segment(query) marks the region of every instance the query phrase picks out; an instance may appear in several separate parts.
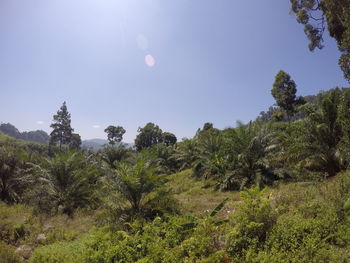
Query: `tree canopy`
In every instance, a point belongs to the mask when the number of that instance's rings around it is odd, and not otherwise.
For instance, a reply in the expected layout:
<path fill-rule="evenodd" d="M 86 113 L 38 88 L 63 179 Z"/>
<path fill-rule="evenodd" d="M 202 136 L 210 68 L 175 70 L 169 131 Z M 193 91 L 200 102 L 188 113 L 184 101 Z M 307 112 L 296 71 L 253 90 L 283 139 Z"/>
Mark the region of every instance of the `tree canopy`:
<path fill-rule="evenodd" d="M 344 73 L 344 77 L 350 82 L 350 1 L 346 0 L 290 0 L 291 4 L 291 12 L 295 14 L 298 22 L 304 25 L 304 31 L 309 41 L 309 49 L 312 51 L 316 49 L 323 49 L 323 35 L 326 28 L 328 28 L 329 34 L 337 41 L 338 47 L 342 54 L 341 55 L 339 61 L 339 65 Z"/>
<path fill-rule="evenodd" d="M 168 132 L 164 132 L 162 135 L 162 140 L 167 146 L 174 145 L 177 141 L 177 140 L 176 136 L 172 133 Z"/>
<path fill-rule="evenodd" d="M 275 81 L 274 81 L 272 90 L 271 91 L 272 96 L 274 97 L 278 106 L 284 110 L 289 118 L 294 114 L 296 110 L 296 106 L 300 103 L 298 102 L 301 100 L 296 98 L 296 91 L 297 93 L 296 83 L 291 78 L 289 74 L 282 70 L 280 70 L 275 77 Z"/>
<path fill-rule="evenodd" d="M 154 124 L 155 123 L 148 122 L 143 128 L 139 127 L 138 131 L 138 135 L 136 137 L 135 142 L 135 146 L 137 150 L 140 150 L 144 148 L 149 147 L 155 144 L 162 142 L 163 138 L 162 135 L 163 133 L 159 126 Z"/>
<path fill-rule="evenodd" d="M 114 145 L 114 144 L 122 141 L 124 133 L 126 132 L 124 128 L 121 126 L 114 126 L 110 125 L 103 131 L 107 133 L 107 137 L 110 144 Z"/>

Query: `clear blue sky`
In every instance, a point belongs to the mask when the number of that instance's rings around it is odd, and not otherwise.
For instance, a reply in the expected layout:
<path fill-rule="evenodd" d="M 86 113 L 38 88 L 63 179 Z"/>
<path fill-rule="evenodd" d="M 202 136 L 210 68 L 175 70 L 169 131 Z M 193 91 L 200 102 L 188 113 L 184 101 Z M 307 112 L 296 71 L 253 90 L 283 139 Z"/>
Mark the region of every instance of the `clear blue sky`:
<path fill-rule="evenodd" d="M 127 131 L 124 137 L 126 142 L 132 142 L 136 135 L 138 127 L 153 121 L 164 130 L 175 133 L 179 139 L 193 136 L 198 127 L 202 127 L 204 122 L 213 122 L 215 127 L 222 128 L 235 125 L 236 120 L 247 122 L 274 103 L 270 92 L 275 74 L 281 69 L 287 71 L 297 83 L 299 95 L 312 94 L 338 86 L 348 86 L 337 64 L 339 55 L 334 40 L 326 37 L 326 47 L 321 51 L 309 52 L 302 26 L 296 23 L 295 18 L 289 15 L 290 0 L 68 0 L 0 0 L 0 121 L 12 123 L 22 131 L 41 129 L 50 132 L 49 126 L 53 116 L 65 100 L 72 115 L 72 127 L 84 138 L 105 138 L 104 128 L 109 125 L 122 125 Z"/>

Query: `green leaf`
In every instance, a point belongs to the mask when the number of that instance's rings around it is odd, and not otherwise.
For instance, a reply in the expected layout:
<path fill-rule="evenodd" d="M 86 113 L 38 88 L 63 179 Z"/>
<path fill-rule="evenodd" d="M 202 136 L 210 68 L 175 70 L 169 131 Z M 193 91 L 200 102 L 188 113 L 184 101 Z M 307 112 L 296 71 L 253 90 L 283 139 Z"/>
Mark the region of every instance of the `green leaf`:
<path fill-rule="evenodd" d="M 350 213 L 350 197 L 345 203 L 343 209 L 344 207 L 344 209 L 346 213 Z"/>
<path fill-rule="evenodd" d="M 223 200 L 220 204 L 216 206 L 214 210 L 211 212 L 210 216 L 213 217 L 221 211 L 221 210 L 227 202 L 229 199 L 230 198 L 227 198 Z"/>

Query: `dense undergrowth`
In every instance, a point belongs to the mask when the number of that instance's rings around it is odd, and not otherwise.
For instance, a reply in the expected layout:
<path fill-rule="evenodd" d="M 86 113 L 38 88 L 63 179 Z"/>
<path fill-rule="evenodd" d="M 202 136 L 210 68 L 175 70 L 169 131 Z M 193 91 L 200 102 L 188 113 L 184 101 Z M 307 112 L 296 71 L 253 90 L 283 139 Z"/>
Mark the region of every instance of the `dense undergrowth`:
<path fill-rule="evenodd" d="M 182 205 L 191 207 L 197 204 L 201 207 L 192 214 L 158 217 L 150 221 L 139 218 L 129 223 L 119 223 L 100 226 L 98 219 L 91 221 L 91 216 L 80 212 L 74 218 L 64 217 L 41 218 L 32 214 L 29 207 L 1 205 L 1 238 L 10 245 L 1 244 L 2 262 L 21 262 L 13 252 L 13 245 L 30 242 L 39 233 L 44 224 L 53 223 L 56 229 L 52 229 L 45 243 L 36 247 L 30 261 L 35 263 L 68 262 L 349 262 L 350 252 L 350 219 L 344 206 L 350 193 L 350 174 L 342 173 L 328 181 L 316 182 L 279 184 L 261 191 L 256 186 L 241 192 L 238 197 L 235 193 L 226 194 L 220 197 L 233 197 L 223 206 L 213 207 L 207 204 L 215 193 L 203 182 L 195 180 L 179 182 L 175 180 L 168 182 L 177 184 L 177 194 L 182 196 Z M 194 192 L 188 191 L 188 182 L 195 185 L 204 192 L 200 201 L 191 198 Z M 95 217 L 107 215 L 97 211 Z M 78 225 L 84 224 L 84 228 L 78 229 Z M 202 212 L 203 207 L 209 208 Z M 175 173 L 172 178 L 178 178 Z M 198 194 L 195 190 L 194 196 Z"/>

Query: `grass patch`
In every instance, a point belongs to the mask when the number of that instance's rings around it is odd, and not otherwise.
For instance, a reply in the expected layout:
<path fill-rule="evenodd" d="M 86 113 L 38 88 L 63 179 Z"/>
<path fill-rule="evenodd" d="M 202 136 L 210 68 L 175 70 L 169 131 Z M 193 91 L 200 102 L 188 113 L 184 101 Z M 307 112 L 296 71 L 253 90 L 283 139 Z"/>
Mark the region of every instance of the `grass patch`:
<path fill-rule="evenodd" d="M 168 185 L 175 195 L 175 198 L 180 202 L 182 210 L 182 214 L 195 214 L 199 215 L 211 211 L 221 202 L 228 197 L 231 200 L 225 206 L 220 213 L 218 217 L 225 216 L 233 210 L 232 201 L 236 201 L 239 200 L 239 192 L 223 192 L 215 190 L 214 187 L 215 183 L 213 181 L 194 178 L 191 170 L 186 170 L 184 171 L 170 175 Z"/>

